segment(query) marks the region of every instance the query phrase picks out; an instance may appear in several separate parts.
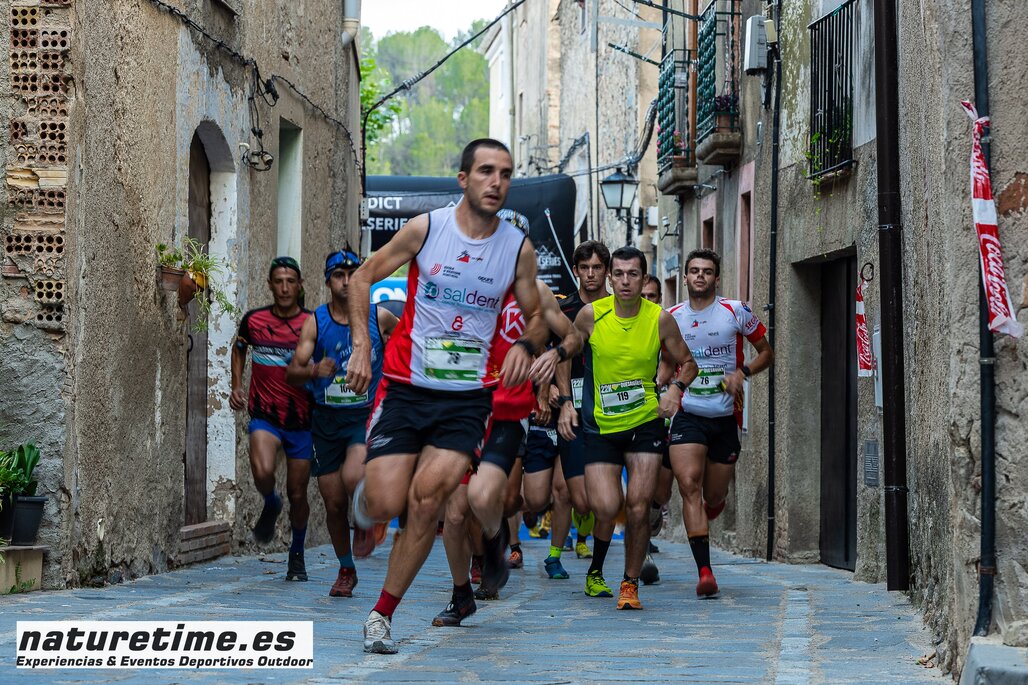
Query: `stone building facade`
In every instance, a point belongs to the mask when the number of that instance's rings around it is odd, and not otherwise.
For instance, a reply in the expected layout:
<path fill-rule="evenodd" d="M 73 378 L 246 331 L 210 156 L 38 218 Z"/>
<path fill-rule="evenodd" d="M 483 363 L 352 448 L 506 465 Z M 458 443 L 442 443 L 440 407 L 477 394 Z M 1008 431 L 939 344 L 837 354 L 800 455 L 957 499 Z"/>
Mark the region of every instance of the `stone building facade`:
<path fill-rule="evenodd" d="M 245 418 L 229 411 L 230 351 L 239 316 L 215 312 L 206 335 L 192 330 L 191 318 L 157 282 L 155 245 L 195 237 L 229 265 L 216 282 L 241 310 L 268 304 L 267 265 L 277 253 L 298 257 L 306 274 L 308 306 L 326 295 L 320 276 L 324 256 L 347 240 L 357 245 L 360 189 L 357 52 L 341 42 L 343 3 L 259 3 L 230 0 L 121 3 L 102 0 L 13 0 L 0 43 L 8 57 L 0 69 L 0 108 L 10 124 L 0 145 L 5 154 L 7 205 L 0 228 L 5 251 L 0 282 L 0 437 L 5 447 L 31 440 L 41 447 L 40 491 L 49 497 L 40 541 L 49 547 L 43 587 L 65 587 L 155 572 L 251 545 L 249 530 L 260 506 L 250 479 Z M 324 541 L 323 514 L 312 486 L 311 538 Z M 276 160 L 263 172 L 245 162 L 263 146 Z"/>

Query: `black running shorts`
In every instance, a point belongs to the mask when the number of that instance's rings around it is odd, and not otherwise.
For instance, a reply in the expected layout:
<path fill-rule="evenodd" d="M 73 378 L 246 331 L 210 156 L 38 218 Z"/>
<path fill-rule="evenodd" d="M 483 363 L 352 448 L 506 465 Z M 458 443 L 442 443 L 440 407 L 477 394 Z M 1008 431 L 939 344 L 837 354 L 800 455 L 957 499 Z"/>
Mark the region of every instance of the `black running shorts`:
<path fill-rule="evenodd" d="M 520 453 L 525 437 L 525 430 L 522 421 L 493 421 L 485 444 L 481 451 L 481 462 L 488 462 L 502 469 L 509 476 Z"/>
<path fill-rule="evenodd" d="M 629 453 L 649 453 L 659 457 L 662 455 L 667 433 L 664 418 L 656 418 L 631 429 L 613 433 L 603 434 L 585 431 L 585 458 L 586 464 L 596 463 L 625 464 L 624 454 Z"/>
<path fill-rule="evenodd" d="M 707 446 L 707 458 L 712 462 L 729 465 L 736 464 L 741 448 L 738 425 L 735 415 L 730 415 L 712 418 L 700 416 L 679 410 L 672 421 L 671 430 L 671 445 L 696 444 Z"/>
<path fill-rule="evenodd" d="M 369 413 L 369 409 L 350 409 L 326 407 L 316 404 L 312 408 L 312 420 L 311 431 L 313 442 L 312 474 L 316 477 L 336 473 L 345 461 L 347 452 L 350 446 L 365 443 L 366 427 Z"/>
<path fill-rule="evenodd" d="M 426 444 L 441 449 L 457 451 L 471 456 L 473 463 L 477 465 L 492 407 L 492 389 L 455 392 L 436 391 L 396 382 L 391 382 L 379 389 L 368 427 L 367 443 L 368 447 L 367 460 L 387 455 L 406 454 L 418 454 Z"/>
<path fill-rule="evenodd" d="M 524 469 L 526 473 L 535 473 L 554 468 L 554 463 L 558 455 L 557 438 L 556 429 L 552 426 L 539 426 L 531 425 L 528 433 L 524 461 Z"/>
<path fill-rule="evenodd" d="M 566 440 L 558 434 L 558 448 L 564 477 L 566 481 L 572 478 L 584 476 L 585 458 L 585 444 L 581 420 L 579 416 L 579 425 L 575 430 L 575 439 L 571 441 Z"/>

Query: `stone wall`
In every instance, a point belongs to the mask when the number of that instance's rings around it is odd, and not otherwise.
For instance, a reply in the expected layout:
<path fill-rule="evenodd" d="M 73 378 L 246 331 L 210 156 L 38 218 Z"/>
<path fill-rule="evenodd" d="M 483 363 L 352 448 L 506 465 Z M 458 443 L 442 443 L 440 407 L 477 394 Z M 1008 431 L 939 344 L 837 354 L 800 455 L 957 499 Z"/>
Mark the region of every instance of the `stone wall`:
<path fill-rule="evenodd" d="M 190 332 L 175 301 L 156 284 L 154 245 L 179 241 L 187 233 L 188 159 L 194 131 L 200 134 L 211 169 L 212 217 L 210 252 L 224 257 L 230 266 L 221 285 L 242 310 L 267 304 L 266 268 L 277 247 L 277 170 L 254 172 L 240 162 L 243 142 L 256 149 L 248 107 L 254 70 L 227 50 L 257 61 L 262 77 L 284 76 L 357 136 L 357 93 L 353 53 L 339 44 L 341 4 L 324 2 L 275 6 L 186 2 L 180 8 L 229 48 L 222 49 L 149 1 L 130 5 L 96 0 L 40 3 L 41 27 L 62 26 L 66 100 L 52 97 L 52 110 L 66 110 L 65 157 L 58 166 L 73 170 L 67 186 L 67 227 L 54 209 L 4 219 L 4 238 L 17 234 L 24 219 L 44 215 L 50 233 L 64 236 L 64 262 L 54 249 L 54 279 L 64 278 L 62 320 L 46 321 L 47 334 L 8 327 L 0 341 L 5 364 L 25 370 L 40 354 L 52 358 L 27 384 L 42 384 L 62 400 L 42 402 L 40 413 L 27 420 L 7 395 L 0 403 L 5 433 L 44 442 L 44 490 L 57 495 L 48 507 L 43 539 L 51 546 L 45 586 L 86 583 L 165 570 L 175 552 L 183 516 L 183 455 L 185 435 L 185 361 Z M 315 305 L 326 295 L 320 276 L 324 255 L 347 239 L 357 245 L 356 209 L 359 187 L 352 139 L 289 89 L 283 80 L 274 81 L 281 98 L 273 109 L 258 99 L 265 148 L 277 156 L 280 117 L 303 129 L 302 265 L 308 276 L 307 303 Z M 211 321 L 208 348 L 208 518 L 232 523 L 235 550 L 251 548 L 249 530 L 260 506 L 249 475 L 245 421 L 227 408 L 230 345 L 237 317 L 217 315 Z M 19 286 L 10 259 L 5 265 L 2 305 L 7 322 L 18 320 L 35 275 Z M 326 542 L 316 488 L 311 486 L 312 542 Z M 1 100 L 16 120 L 32 113 L 17 92 Z M 23 144 L 52 145 L 60 140 L 44 142 L 26 133 Z M 28 355 L 24 348 L 32 339 L 46 342 Z M 13 265 L 22 271 L 29 262 L 13 254 Z M 30 315 L 47 317 L 42 301 Z"/>

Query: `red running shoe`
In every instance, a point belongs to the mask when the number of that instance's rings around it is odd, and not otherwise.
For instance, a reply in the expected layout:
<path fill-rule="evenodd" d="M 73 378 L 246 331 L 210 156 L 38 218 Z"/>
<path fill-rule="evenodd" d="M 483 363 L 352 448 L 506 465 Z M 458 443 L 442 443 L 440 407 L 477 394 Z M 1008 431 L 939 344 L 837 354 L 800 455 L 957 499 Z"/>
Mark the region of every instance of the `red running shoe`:
<path fill-rule="evenodd" d="M 352 597 L 352 592 L 358 581 L 355 569 L 351 568 L 343 567 L 339 570 L 337 578 L 330 590 L 329 596 L 334 597 Z"/>
<path fill-rule="evenodd" d="M 478 555 L 473 555 L 471 564 L 470 575 L 472 584 L 481 584 L 482 557 Z"/>
<path fill-rule="evenodd" d="M 523 553 L 519 550 L 515 550 L 510 553 L 507 563 L 510 569 L 519 569 L 523 567 Z"/>
<path fill-rule="evenodd" d="M 709 567 L 703 567 L 699 573 L 699 581 L 696 588 L 696 593 L 698 597 L 709 597 L 717 594 L 719 590 L 717 583 Z"/>
<path fill-rule="evenodd" d="M 715 506 L 710 506 L 705 500 L 703 503 L 704 508 L 708 521 L 715 520 L 723 511 L 726 505 L 726 500 L 722 500 L 721 503 Z"/>

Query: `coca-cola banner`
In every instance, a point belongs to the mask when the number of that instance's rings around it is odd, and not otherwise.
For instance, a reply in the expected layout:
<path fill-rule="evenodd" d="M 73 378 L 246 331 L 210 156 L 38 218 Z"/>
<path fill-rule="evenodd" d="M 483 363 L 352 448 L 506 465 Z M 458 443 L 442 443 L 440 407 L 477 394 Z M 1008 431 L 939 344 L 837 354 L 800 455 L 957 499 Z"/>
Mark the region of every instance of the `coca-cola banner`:
<path fill-rule="evenodd" d="M 962 106 L 973 122 L 972 132 L 971 179 L 973 217 L 979 245 L 981 270 L 988 308 L 990 331 L 1021 337 L 1023 329 L 1017 320 L 1005 279 L 1005 271 L 997 223 L 997 215 L 991 187 L 991 179 L 981 145 L 982 132 L 989 124 L 989 117 L 979 117 L 975 107 L 969 101 L 962 101 Z"/>
<path fill-rule="evenodd" d="M 866 322 L 864 303 L 864 286 L 866 282 L 862 276 L 856 291 L 855 313 L 856 323 L 856 344 L 858 367 L 858 377 L 869 377 L 873 376 L 874 365 L 871 342 Z"/>
<path fill-rule="evenodd" d="M 576 289 L 569 262 L 575 246 L 574 237 L 575 183 L 569 176 L 559 175 L 513 179 L 502 216 L 516 225 L 528 228 L 528 234 L 536 249 L 539 277 L 557 293 L 570 293 Z M 379 249 L 411 218 L 438 208 L 455 205 L 463 196 L 455 177 L 368 176 L 367 181 L 372 252 Z"/>

